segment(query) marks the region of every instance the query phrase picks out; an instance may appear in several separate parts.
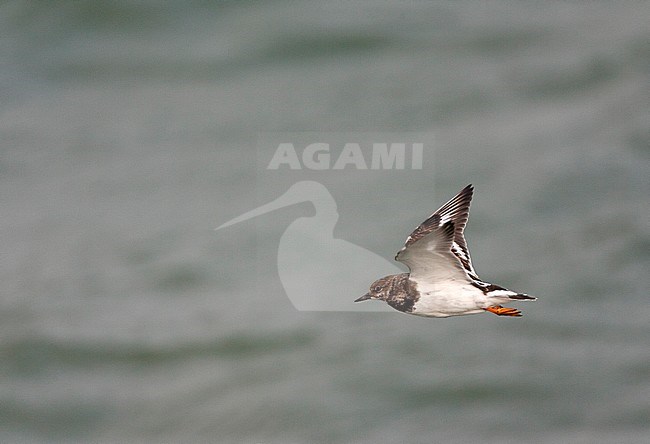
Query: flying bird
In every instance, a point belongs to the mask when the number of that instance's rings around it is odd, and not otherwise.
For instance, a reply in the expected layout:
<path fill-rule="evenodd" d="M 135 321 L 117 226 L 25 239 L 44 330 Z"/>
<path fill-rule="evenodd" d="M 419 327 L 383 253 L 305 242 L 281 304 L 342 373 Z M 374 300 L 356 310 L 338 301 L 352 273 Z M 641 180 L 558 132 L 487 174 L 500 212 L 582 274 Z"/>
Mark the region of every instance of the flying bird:
<path fill-rule="evenodd" d="M 514 308 L 503 307 L 501 304 L 517 301 L 535 301 L 535 297 L 523 293 L 519 293 L 481 280 L 474 269 L 464 235 L 464 230 L 468 220 L 470 203 L 473 195 L 473 187 L 471 183 L 435 212 L 412 232 L 407 238 L 404 246 L 397 254 L 395 259 L 407 265 L 411 272 L 386 276 L 373 282 L 368 293 L 354 301 L 378 300 L 384 301 L 393 308 L 404 313 L 428 317 L 450 317 L 488 312 L 501 316 L 521 317 L 521 312 Z"/>

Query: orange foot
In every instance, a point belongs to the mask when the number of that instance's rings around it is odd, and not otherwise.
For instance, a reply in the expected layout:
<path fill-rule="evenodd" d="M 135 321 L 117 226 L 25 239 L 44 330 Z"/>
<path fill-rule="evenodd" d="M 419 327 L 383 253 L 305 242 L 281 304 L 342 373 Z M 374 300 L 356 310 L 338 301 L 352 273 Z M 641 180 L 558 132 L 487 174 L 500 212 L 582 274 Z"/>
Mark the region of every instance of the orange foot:
<path fill-rule="evenodd" d="M 499 316 L 507 316 L 518 317 L 522 316 L 521 312 L 515 308 L 511 308 L 503 307 L 499 305 L 496 305 L 485 308 L 484 310 L 495 314 Z"/>

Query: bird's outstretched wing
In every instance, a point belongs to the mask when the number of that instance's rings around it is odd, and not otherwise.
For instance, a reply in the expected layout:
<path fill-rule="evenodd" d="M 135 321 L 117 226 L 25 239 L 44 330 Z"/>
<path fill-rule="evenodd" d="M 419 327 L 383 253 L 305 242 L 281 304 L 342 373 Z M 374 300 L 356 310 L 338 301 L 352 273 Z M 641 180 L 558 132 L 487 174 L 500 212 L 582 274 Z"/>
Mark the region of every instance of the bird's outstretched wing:
<path fill-rule="evenodd" d="M 470 203 L 473 195 L 473 187 L 470 183 L 454 197 L 442 206 L 412 232 L 406 240 L 405 245 L 397 254 L 395 259 L 404 263 L 410 268 L 412 278 L 422 277 L 426 275 L 429 279 L 434 277 L 438 278 L 451 277 L 452 273 L 457 279 L 461 277 L 462 272 L 463 278 L 478 279 L 473 267 L 470 255 L 463 232 L 468 220 Z M 449 231 L 450 238 L 445 237 Z"/>

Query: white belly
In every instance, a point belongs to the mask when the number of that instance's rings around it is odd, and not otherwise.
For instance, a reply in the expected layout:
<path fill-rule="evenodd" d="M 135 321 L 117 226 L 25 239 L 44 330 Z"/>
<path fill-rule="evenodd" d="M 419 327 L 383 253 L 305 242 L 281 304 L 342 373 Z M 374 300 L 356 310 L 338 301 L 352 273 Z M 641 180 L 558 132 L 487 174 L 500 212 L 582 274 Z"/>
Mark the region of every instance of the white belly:
<path fill-rule="evenodd" d="M 465 282 L 453 282 L 442 284 L 436 284 L 435 286 L 425 285 L 418 283 L 417 286 L 420 296 L 418 300 L 414 305 L 411 314 L 422 316 L 435 317 L 445 317 L 475 314 L 484 312 L 484 308 L 488 307 L 487 299 L 481 290 Z"/>

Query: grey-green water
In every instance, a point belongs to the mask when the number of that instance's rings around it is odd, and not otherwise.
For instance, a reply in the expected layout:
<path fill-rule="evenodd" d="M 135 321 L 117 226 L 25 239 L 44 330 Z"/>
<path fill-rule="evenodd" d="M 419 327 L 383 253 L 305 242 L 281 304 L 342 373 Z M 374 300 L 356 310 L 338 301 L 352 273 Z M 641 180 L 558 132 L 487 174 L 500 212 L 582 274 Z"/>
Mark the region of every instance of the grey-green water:
<path fill-rule="evenodd" d="M 646 2 L 160 2 L 5 2 L 0 5 L 0 239 L 0 442 L 422 443 L 426 442 L 639 443 L 650 440 L 650 297 L 647 292 L 650 251 L 650 129 L 650 5 Z M 539 302 L 519 305 L 526 315 L 519 320 L 486 315 L 427 320 L 395 313 L 296 312 L 282 289 L 275 260 L 282 231 L 296 218 L 314 213 L 305 203 L 215 233 L 216 226 L 280 195 L 290 183 L 307 178 L 327 184 L 340 207 L 335 235 L 391 259 L 410 229 L 469 181 L 477 190 L 467 234 L 477 270 L 485 279 L 539 296 Z M 257 136 L 268 131 L 418 131 L 434 134 L 436 142 L 421 171 L 286 172 L 280 177 L 262 168 Z"/>

